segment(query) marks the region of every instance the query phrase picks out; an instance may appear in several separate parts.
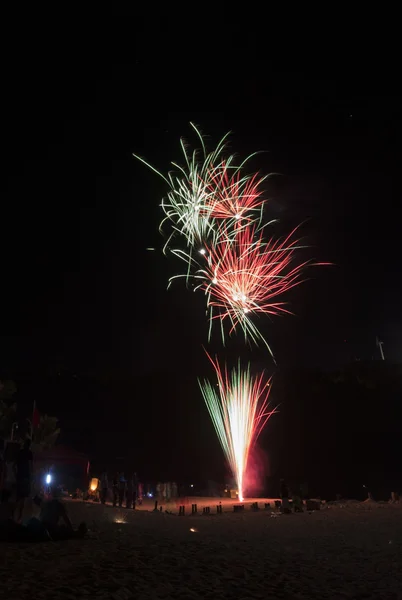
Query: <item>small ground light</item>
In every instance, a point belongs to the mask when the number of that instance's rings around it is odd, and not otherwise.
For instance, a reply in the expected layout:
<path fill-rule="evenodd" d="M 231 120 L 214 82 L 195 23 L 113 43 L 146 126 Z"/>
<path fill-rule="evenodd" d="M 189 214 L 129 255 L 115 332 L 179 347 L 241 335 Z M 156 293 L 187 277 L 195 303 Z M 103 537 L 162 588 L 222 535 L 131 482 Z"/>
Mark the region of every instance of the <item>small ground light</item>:
<path fill-rule="evenodd" d="M 127 522 L 126 517 L 124 514 L 125 513 L 117 513 L 119 514 L 115 517 L 114 522 L 117 524 L 124 524 Z"/>
<path fill-rule="evenodd" d="M 190 532 L 197 532 L 197 529 L 193 528 L 190 528 Z"/>

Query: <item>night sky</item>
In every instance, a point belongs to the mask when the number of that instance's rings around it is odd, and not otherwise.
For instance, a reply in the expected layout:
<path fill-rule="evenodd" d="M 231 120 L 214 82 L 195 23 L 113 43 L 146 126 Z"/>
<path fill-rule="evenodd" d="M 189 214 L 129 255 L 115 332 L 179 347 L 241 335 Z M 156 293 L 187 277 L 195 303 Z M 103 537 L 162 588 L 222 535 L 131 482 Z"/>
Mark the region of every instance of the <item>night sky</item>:
<path fill-rule="evenodd" d="M 368 78 L 353 78 L 335 71 L 320 79 L 298 72 L 269 73 L 266 77 L 254 70 L 243 86 L 241 64 L 234 87 L 222 81 L 203 85 L 201 98 L 197 82 L 138 59 L 81 65 L 62 57 L 55 72 L 52 62 L 27 63 L 17 72 L 8 72 L 8 110 L 3 113 L 7 130 L 2 144 L 6 152 L 0 240 L 2 261 L 0 344 L 0 376 L 16 380 L 20 406 L 27 412 L 35 397 L 39 410 L 60 417 L 63 442 L 89 453 L 95 461 L 113 462 L 116 457 L 131 457 L 144 469 L 174 477 L 174 465 L 180 463 L 180 475 L 190 477 L 199 449 L 210 459 L 221 455 L 197 387 L 197 376 L 211 374 L 201 346 L 208 343 L 203 299 L 178 283 L 167 292 L 167 279 L 181 267 L 173 257 L 164 257 L 160 251 L 163 241 L 157 229 L 162 216 L 159 204 L 165 190 L 163 182 L 130 156 L 134 151 L 166 173 L 170 160 L 180 160 L 179 136 L 196 143 L 188 121 L 196 122 L 213 145 L 230 129 L 232 150 L 243 157 L 256 150 L 265 150 L 251 163 L 256 170 L 279 173 L 267 181 L 270 217 L 279 219 L 278 234 L 302 221 L 308 256 L 334 265 L 309 269 L 309 280 L 287 296 L 295 316 L 261 320 L 261 328 L 270 341 L 279 367 L 302 366 L 332 370 L 352 360 L 377 358 L 376 335 L 381 337 L 388 360 L 402 363 L 402 305 L 400 220 L 401 100 L 385 82 L 375 94 Z M 274 364 L 265 350 L 245 350 L 243 343 L 233 340 L 225 351 L 216 338 L 208 348 L 233 361 L 240 353 L 273 374 Z M 200 477 L 210 475 L 206 466 L 196 469 Z"/>

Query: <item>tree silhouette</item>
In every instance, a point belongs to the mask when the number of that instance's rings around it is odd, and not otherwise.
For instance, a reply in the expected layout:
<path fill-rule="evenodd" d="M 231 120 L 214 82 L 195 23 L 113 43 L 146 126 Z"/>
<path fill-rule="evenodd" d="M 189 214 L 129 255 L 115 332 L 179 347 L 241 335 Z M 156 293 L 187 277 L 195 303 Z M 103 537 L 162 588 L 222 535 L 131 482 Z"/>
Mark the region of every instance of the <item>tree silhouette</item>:
<path fill-rule="evenodd" d="M 55 443 L 60 432 L 60 430 L 57 426 L 59 420 L 55 417 L 44 415 L 40 417 L 38 426 L 35 429 L 33 433 L 33 441 L 36 447 L 38 447 L 43 450 L 53 447 Z"/>
<path fill-rule="evenodd" d="M 13 424 L 16 420 L 17 404 L 10 401 L 16 391 L 16 387 L 13 381 L 7 381 L 1 382 L 0 380 L 0 437 L 9 438 Z"/>

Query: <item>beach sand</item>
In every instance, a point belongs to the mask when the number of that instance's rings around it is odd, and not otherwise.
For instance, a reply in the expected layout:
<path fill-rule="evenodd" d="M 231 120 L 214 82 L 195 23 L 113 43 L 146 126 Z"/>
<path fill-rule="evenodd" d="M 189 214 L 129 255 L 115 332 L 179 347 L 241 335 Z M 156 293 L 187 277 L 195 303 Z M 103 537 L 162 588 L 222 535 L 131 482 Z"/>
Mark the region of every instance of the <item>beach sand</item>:
<path fill-rule="evenodd" d="M 24 545 L 0 544 L 0 598 L 15 599 L 50 599 L 97 598 L 149 600 L 156 599 L 194 600 L 199 599 L 332 599 L 402 599 L 402 505 L 350 503 L 327 507 L 312 513 L 282 515 L 263 510 L 253 513 L 247 505 L 245 513 L 229 513 L 234 501 L 225 503 L 226 512 L 221 515 L 179 516 L 149 511 L 150 503 L 136 511 L 71 501 L 66 504 L 75 525 L 84 519 L 90 528 L 89 539 Z M 205 502 L 215 514 L 216 499 Z"/>

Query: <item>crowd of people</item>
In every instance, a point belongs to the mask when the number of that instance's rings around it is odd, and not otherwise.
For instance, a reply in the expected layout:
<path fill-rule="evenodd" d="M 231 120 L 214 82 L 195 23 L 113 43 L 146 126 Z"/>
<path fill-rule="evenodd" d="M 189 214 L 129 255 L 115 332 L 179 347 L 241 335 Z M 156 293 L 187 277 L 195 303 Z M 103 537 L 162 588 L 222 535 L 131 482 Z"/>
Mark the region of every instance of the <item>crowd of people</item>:
<path fill-rule="evenodd" d="M 103 471 L 100 477 L 99 482 L 97 493 L 93 496 L 103 504 L 109 502 L 115 507 L 125 507 L 129 509 L 134 509 L 142 504 L 144 497 L 153 498 L 164 503 L 178 498 L 179 493 L 177 484 L 175 482 L 157 483 L 156 488 L 151 488 L 149 485 L 145 486 L 138 478 L 137 473 L 131 473 L 126 477 L 125 472 L 116 472 L 110 480 L 107 472 Z"/>
<path fill-rule="evenodd" d="M 174 499 L 177 499 L 179 495 L 177 483 L 173 482 L 169 482 L 165 483 L 159 482 L 156 487 L 156 498 L 161 502 L 168 502 Z"/>
<path fill-rule="evenodd" d="M 26 500 L 30 495 L 33 470 L 33 455 L 30 448 L 31 442 L 27 439 L 17 454 L 15 461 L 6 460 L 4 455 L 1 456 L 0 478 L 1 490 L 1 505 L 10 504 L 14 501 L 14 519 L 17 523 L 21 522 Z"/>
<path fill-rule="evenodd" d="M 136 473 L 135 472 L 126 477 L 124 472 L 118 472 L 114 475 L 110 486 L 107 472 L 103 471 L 100 478 L 100 501 L 105 505 L 111 494 L 113 506 L 125 507 L 129 509 L 135 509 L 137 505 L 141 505 L 143 498 L 143 484 L 139 481 Z"/>

